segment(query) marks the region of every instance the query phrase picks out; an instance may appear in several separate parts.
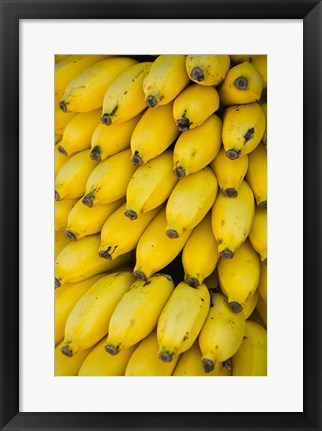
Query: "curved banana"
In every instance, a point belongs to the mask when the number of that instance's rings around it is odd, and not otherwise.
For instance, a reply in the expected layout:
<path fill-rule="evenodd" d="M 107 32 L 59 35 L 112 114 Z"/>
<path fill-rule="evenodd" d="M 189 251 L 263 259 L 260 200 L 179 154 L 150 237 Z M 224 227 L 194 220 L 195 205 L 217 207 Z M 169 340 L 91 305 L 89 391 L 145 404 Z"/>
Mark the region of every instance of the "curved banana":
<path fill-rule="evenodd" d="M 259 143 L 257 147 L 248 155 L 249 160 L 248 169 L 246 175 L 246 179 L 253 190 L 257 205 L 262 208 L 267 208 L 267 151 L 263 143 Z"/>
<path fill-rule="evenodd" d="M 160 315 L 157 326 L 157 334 L 159 345 L 159 351 L 158 355 L 159 359 L 165 362 L 170 362 L 176 357 L 190 348 L 197 338 L 204 323 L 208 313 L 210 305 L 210 295 L 206 284 L 201 284 L 195 288 L 182 281 L 175 288 Z"/>
<path fill-rule="evenodd" d="M 70 241 L 66 239 L 64 235 L 64 231 L 62 230 L 57 230 L 59 231 L 55 231 L 55 235 L 54 252 L 54 257 L 55 261 L 58 255 L 62 250 L 69 242 Z"/>
<path fill-rule="evenodd" d="M 260 257 L 261 261 L 267 264 L 267 209 L 258 207 L 256 207 L 255 212 L 254 218 L 251 229 L 249 233 L 249 239 L 253 247 L 258 253 Z"/>
<path fill-rule="evenodd" d="M 186 60 L 186 69 L 189 77 L 193 81 L 203 86 L 218 86 L 225 78 L 229 70 L 230 66 L 230 59 L 229 55 L 205 55 L 200 54 L 196 55 L 187 55 Z"/>
<path fill-rule="evenodd" d="M 247 300 L 244 308 L 242 312 L 244 315 L 246 320 L 247 319 L 248 319 L 251 315 L 256 307 L 259 297 L 259 292 L 258 288 L 257 288 L 250 298 Z"/>
<path fill-rule="evenodd" d="M 82 364 L 86 357 L 88 356 L 92 349 L 92 347 L 79 352 L 74 356 L 70 358 L 65 356 L 61 351 L 62 343 L 61 343 L 56 346 L 55 351 L 54 359 L 55 369 L 54 375 L 57 376 L 77 376 L 77 375 Z"/>
<path fill-rule="evenodd" d="M 155 107 L 159 105 L 165 105 L 172 101 L 188 84 L 190 80 L 187 74 L 185 66 L 186 56 L 184 55 L 159 55 L 154 61 L 148 73 L 143 82 L 143 89 L 145 96 L 146 105 L 150 107 Z"/>
<path fill-rule="evenodd" d="M 174 284 L 171 277 L 166 274 L 159 273 L 152 276 L 146 281 L 138 279 L 132 285 L 129 291 L 125 293 L 113 312 L 108 329 L 108 334 L 105 346 L 106 351 L 112 355 L 116 355 L 123 349 L 125 349 L 135 344 L 144 338 L 155 328 L 162 310 L 174 289 Z"/>
<path fill-rule="evenodd" d="M 267 55 L 253 55 L 251 58 L 253 66 L 259 71 L 262 76 L 263 80 L 263 88 L 266 89 L 267 87 Z"/>
<path fill-rule="evenodd" d="M 65 334 L 61 350 L 64 355 L 69 356 L 75 355 L 78 351 L 83 350 L 94 345 L 103 337 L 107 334 L 110 320 L 113 312 L 123 295 L 127 292 L 134 280 L 133 273 L 124 271 L 126 272 L 117 272 L 106 275 L 97 281 L 82 295 L 73 308 L 67 319 L 65 327 Z"/>
<path fill-rule="evenodd" d="M 71 210 L 75 204 L 76 204 L 77 200 L 76 198 L 66 198 L 59 201 L 56 200 L 54 204 L 55 207 L 54 218 L 55 231 L 57 231 L 65 229 L 67 225 L 68 216 Z"/>
<path fill-rule="evenodd" d="M 208 166 L 199 171 L 189 175 L 178 182 L 172 191 L 167 202 L 166 209 L 167 226 L 166 227 L 166 235 L 171 239 L 180 237 L 188 230 L 193 229 L 204 217 L 212 206 L 217 196 L 218 186 L 217 180 L 214 173 Z"/>
<path fill-rule="evenodd" d="M 234 355 L 240 346 L 244 337 L 245 325 L 245 317 L 243 313 L 235 314 L 228 305 L 225 297 L 219 293 L 212 294 L 212 306 L 211 306 L 205 322 L 202 328 L 198 338 L 200 349 L 202 353 L 202 367 L 207 374 L 217 368 L 217 364 L 226 361 Z"/>
<path fill-rule="evenodd" d="M 265 302 L 267 303 L 267 264 L 266 264 L 263 262 L 261 262 L 260 265 L 260 276 L 258 288 L 260 295 Z"/>
<path fill-rule="evenodd" d="M 73 112 L 63 113 L 57 106 L 55 109 L 55 133 L 58 134 L 63 135 L 64 130 L 69 121 L 77 115 L 77 113 Z"/>
<path fill-rule="evenodd" d="M 60 169 L 67 160 L 69 160 L 70 156 L 66 156 L 61 153 L 58 149 L 61 139 L 55 144 L 54 153 L 54 175 L 56 179 L 57 173 L 58 173 Z"/>

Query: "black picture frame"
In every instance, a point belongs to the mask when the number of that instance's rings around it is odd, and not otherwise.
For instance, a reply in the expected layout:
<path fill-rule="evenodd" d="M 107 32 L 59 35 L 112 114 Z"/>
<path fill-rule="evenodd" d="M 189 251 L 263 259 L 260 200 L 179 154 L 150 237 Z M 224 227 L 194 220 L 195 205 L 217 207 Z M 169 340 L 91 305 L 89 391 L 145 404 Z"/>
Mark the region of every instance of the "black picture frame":
<path fill-rule="evenodd" d="M 0 302 L 1 335 L 0 346 L 0 376 L 1 380 L 0 419 L 1 430 L 106 430 L 213 430 L 321 430 L 322 382 L 321 352 L 322 348 L 321 327 L 322 304 L 321 283 L 322 256 L 321 251 L 321 212 L 322 132 L 321 124 L 322 114 L 321 106 L 322 60 L 322 4 L 318 1 L 303 0 L 231 1 L 201 0 L 197 2 L 186 0 L 160 1 L 100 0 L 67 0 L 63 1 L 45 0 L 0 0 L 1 28 L 1 102 L 0 189 L 0 275 L 1 279 Z M 95 19 L 99 18 L 159 19 L 302 19 L 304 26 L 304 227 L 304 276 L 303 280 L 304 294 L 304 413 L 128 413 L 19 413 L 19 19 Z M 287 361 L 297 358 L 281 358 L 285 367 Z M 201 396 L 195 393 L 190 396 Z"/>

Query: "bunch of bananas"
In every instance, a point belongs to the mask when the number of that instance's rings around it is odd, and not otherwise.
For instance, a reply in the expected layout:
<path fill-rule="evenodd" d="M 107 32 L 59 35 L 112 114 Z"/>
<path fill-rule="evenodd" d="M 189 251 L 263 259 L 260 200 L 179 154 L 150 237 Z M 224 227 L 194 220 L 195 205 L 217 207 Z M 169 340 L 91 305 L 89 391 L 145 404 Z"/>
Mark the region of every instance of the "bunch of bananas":
<path fill-rule="evenodd" d="M 55 375 L 198 376 L 267 375 L 267 113 L 267 60 L 265 55 L 172 55 L 141 56 L 57 55 L 55 66 L 55 369 Z"/>

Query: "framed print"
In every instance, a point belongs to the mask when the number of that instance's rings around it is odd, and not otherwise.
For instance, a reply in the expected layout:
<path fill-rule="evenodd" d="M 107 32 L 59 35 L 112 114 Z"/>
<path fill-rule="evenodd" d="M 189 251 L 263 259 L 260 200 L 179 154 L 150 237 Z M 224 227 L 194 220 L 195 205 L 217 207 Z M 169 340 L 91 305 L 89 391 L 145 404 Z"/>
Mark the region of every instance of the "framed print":
<path fill-rule="evenodd" d="M 1 260 L 1 430 L 48 429 L 119 430 L 136 429 L 258 429 L 321 430 L 321 148 L 321 1 L 198 2 L 120 1 L 19 1 L 0 0 L 1 8 Z M 173 168 L 173 183 L 165 176 L 159 184 L 157 203 L 146 212 L 147 221 L 143 223 L 144 210 L 125 206 L 125 191 L 140 166 L 153 166 L 153 161 L 176 148 L 178 155 L 181 136 L 208 126 L 199 151 L 203 156 L 186 165 L 178 159 Z M 62 286 L 81 284 L 68 314 L 90 290 L 95 301 L 101 295 L 100 276 L 109 281 L 115 300 L 114 309 L 93 307 L 94 324 L 84 344 L 67 338 L 67 315 L 60 328 L 54 322 L 54 303 Z M 127 317 L 135 329 L 133 339 L 126 348 L 112 339 L 112 325 L 98 328 L 97 315 L 116 319 L 116 307 L 136 283 L 141 286 L 163 283 L 168 292 L 157 310 L 158 323 L 149 320 L 150 304 L 134 319 L 126 305 Z M 160 347 L 162 314 L 173 292 L 182 300 L 181 280 L 207 309 L 197 329 L 185 334 L 177 351 Z M 217 247 L 218 259 L 202 251 L 211 229 L 217 244 L 224 223 L 210 222 L 217 196 L 202 204 L 202 195 L 214 196 L 216 188 L 230 203 L 249 193 L 252 209 L 246 217 L 244 237 L 236 246 Z M 261 311 L 255 302 L 250 313 L 268 338 L 263 369 L 252 374 L 249 356 L 244 360 L 247 371 L 237 372 L 239 347 L 248 340 L 244 329 L 246 309 L 260 283 L 260 264 L 267 268 L 267 297 Z M 201 339 L 208 311 L 221 301 L 234 331 L 241 325 L 237 346 L 224 356 L 206 355 Z M 139 241 L 156 220 L 160 225 L 153 231 L 156 238 L 166 212 L 164 204 L 167 200 L 167 241 L 183 245 L 159 266 L 139 265 Z M 76 213 L 76 201 L 93 215 L 100 188 L 85 189 L 94 170 L 106 163 L 110 163 L 109 189 L 101 200 L 95 226 L 85 223 L 85 234 L 72 228 L 71 208 Z M 159 364 L 173 368 L 162 376 L 129 371 L 129 360 L 158 328 Z M 140 106 L 144 84 L 134 85 L 140 74 L 152 75 L 152 65 L 167 60 L 173 69 L 175 95 L 152 93 L 151 82 Z M 248 279 L 246 299 L 231 295 L 225 280 L 226 269 L 217 262 L 232 262 L 241 249 L 240 272 L 254 257 L 254 280 Z M 224 188 L 215 162 L 221 148 L 225 159 L 247 159 L 248 175 L 246 185 Z M 256 127 L 248 126 L 241 150 L 227 144 L 229 110 L 242 111 L 246 108 L 257 112 Z M 190 197 L 175 202 L 175 189 L 201 172 L 205 177 L 194 197 L 204 214 L 181 224 L 177 223 Z M 153 154 L 135 146 L 134 132 L 150 125 L 157 109 L 173 121 L 173 127 L 155 127 Z M 89 373 L 84 364 L 101 343 L 105 355 L 124 363 L 122 371 Z M 223 78 L 208 85 L 200 62 L 188 68 L 188 62 L 207 55 L 223 62 Z M 112 95 L 96 104 L 94 92 L 110 90 L 120 75 L 117 90 L 124 95 L 133 92 L 133 103 L 121 120 L 113 120 L 123 113 L 120 99 L 112 107 Z M 205 276 L 184 269 L 184 248 L 198 226 L 203 243 L 196 234 L 189 253 L 212 267 Z M 197 341 L 196 355 L 202 357 L 202 374 L 179 374 L 178 362 Z M 124 142 L 109 152 L 92 136 L 112 129 L 114 122 L 123 126 Z M 55 64 L 65 65 L 77 58 L 85 62 L 68 81 L 58 99 Z M 267 257 L 250 233 L 256 211 L 267 220 Z M 107 81 L 102 90 L 94 90 L 89 101 L 80 72 L 96 69 Z M 268 184 L 263 197 L 254 189 L 250 164 L 256 147 L 261 172 Z M 70 189 L 60 187 L 57 178 L 62 166 L 76 159 L 87 182 L 80 183 L 73 167 L 68 172 Z M 245 64 L 256 74 L 253 94 L 247 98 L 248 68 L 231 79 L 238 96 L 229 88 L 227 76 Z M 79 349 L 85 355 L 73 371 L 60 371 L 58 358 L 76 358 Z M 80 137 L 75 148 L 69 145 L 64 122 L 67 117 Z M 124 244 L 103 241 L 103 228 L 128 237 Z M 96 260 L 105 267 L 82 273 L 91 258 L 82 258 L 94 246 Z M 197 113 L 184 108 L 182 115 L 180 104 L 201 102 L 203 96 L 207 101 Z M 61 252 L 66 249 L 77 259 L 59 267 Z M 218 133 L 218 149 L 205 150 L 210 134 Z M 71 201 L 59 228 L 57 205 Z M 84 92 L 82 101 L 66 97 L 68 83 L 71 92 Z M 129 226 L 115 222 L 117 210 L 127 215 Z M 254 148 L 246 147 L 259 129 L 260 136 Z M 55 256 L 58 230 L 64 244 Z M 116 277 L 123 277 L 117 295 L 113 289 Z M 61 128 L 57 127 L 57 108 L 64 117 Z M 222 375 L 211 376 L 217 365 L 223 365 Z M 105 65 L 117 71 L 106 79 Z M 156 142 L 169 139 L 158 153 Z M 121 358 L 127 347 L 132 350 L 126 360 Z M 141 228 L 130 229 L 141 216 Z M 163 253 L 170 253 L 164 236 Z M 146 331 L 134 326 L 141 319 Z M 169 276 L 157 277 L 166 267 Z M 82 252 L 76 249 L 82 242 L 87 244 Z M 123 258 L 113 267 L 116 254 Z M 150 355 L 142 352 L 141 363 Z M 82 271 L 76 275 L 75 262 Z M 205 219 L 209 227 L 199 227 Z M 173 327 L 179 328 L 180 315 Z M 164 79 L 159 74 L 154 82 Z"/>

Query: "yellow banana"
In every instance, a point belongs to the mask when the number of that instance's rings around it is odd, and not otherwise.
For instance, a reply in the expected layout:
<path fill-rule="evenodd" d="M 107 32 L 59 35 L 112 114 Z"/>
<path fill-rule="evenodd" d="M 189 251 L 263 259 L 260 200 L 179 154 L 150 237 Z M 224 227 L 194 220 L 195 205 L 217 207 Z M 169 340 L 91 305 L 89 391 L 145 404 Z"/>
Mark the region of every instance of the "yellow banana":
<path fill-rule="evenodd" d="M 84 150 L 72 156 L 61 168 L 57 174 L 55 181 L 55 200 L 60 200 L 65 198 L 74 199 L 78 199 L 85 193 L 87 179 L 92 171 L 97 166 L 98 162 L 92 160 L 89 156 L 89 150 Z"/>
<path fill-rule="evenodd" d="M 224 196 L 235 198 L 238 194 L 238 191 L 243 181 L 247 171 L 248 165 L 248 156 L 246 155 L 232 160 L 226 156 L 226 155 L 224 150 L 222 146 L 220 150 L 215 158 L 210 164 L 210 166 L 213 170 L 215 174 L 218 181 L 219 186 Z"/>
<path fill-rule="evenodd" d="M 221 259 L 218 264 L 218 272 L 220 285 L 227 296 L 229 305 L 232 310 L 237 313 L 241 312 L 245 306 L 247 301 L 255 291 L 258 285 L 260 273 L 260 260 L 258 254 L 253 248 L 248 240 L 246 240 L 235 253 L 233 259 Z"/>
<path fill-rule="evenodd" d="M 235 314 L 228 305 L 225 297 L 219 293 L 212 294 L 212 306 L 211 306 L 205 322 L 202 328 L 198 338 L 200 349 L 202 353 L 202 367 L 207 374 L 217 368 L 217 363 L 221 363 L 227 360 L 236 353 L 242 342 L 245 330 L 245 317 L 243 313 Z"/>
<path fill-rule="evenodd" d="M 190 175 L 180 180 L 176 185 L 170 195 L 166 207 L 166 217 L 167 219 L 166 234 L 171 239 L 180 237 L 186 231 L 194 228 L 204 217 L 212 206 L 217 196 L 218 186 L 217 180 L 214 173 L 208 166 L 201 170 Z"/>
<path fill-rule="evenodd" d="M 248 319 L 249 317 L 253 312 L 256 307 L 259 297 L 259 293 L 258 288 L 257 288 L 250 298 L 247 300 L 244 308 L 243 311 L 242 311 L 245 317 L 245 319 Z"/>
<path fill-rule="evenodd" d="M 210 305 L 210 295 L 206 284 L 201 284 L 195 288 L 182 281 L 175 288 L 160 315 L 157 326 L 157 334 L 159 345 L 159 351 L 158 355 L 159 359 L 165 362 L 170 362 L 176 357 L 190 348 L 197 338 L 204 323 L 208 313 Z"/>
<path fill-rule="evenodd" d="M 252 61 L 252 56 L 248 54 L 244 54 L 240 55 L 230 55 L 230 58 L 233 65 L 234 63 L 234 65 L 242 63 L 247 62 L 251 63 Z"/>
<path fill-rule="evenodd" d="M 261 260 L 265 263 L 267 263 L 267 210 L 264 208 L 256 207 L 255 212 L 254 218 L 251 229 L 249 233 L 249 239 L 253 247 L 258 253 Z"/>
<path fill-rule="evenodd" d="M 99 274 L 82 281 L 75 283 L 67 283 L 54 290 L 55 291 L 55 344 L 63 340 L 64 336 L 66 322 L 68 317 L 76 303 L 80 298 L 96 281 L 104 276 L 104 274 Z"/>
<path fill-rule="evenodd" d="M 214 271 L 219 259 L 218 246 L 212 230 L 211 217 L 210 211 L 199 224 L 195 228 L 189 238 L 183 249 L 182 256 L 182 262 L 184 270 L 184 279 L 186 283 L 193 287 L 198 286 L 203 283 L 204 279 L 210 275 Z"/>
<path fill-rule="evenodd" d="M 190 80 L 187 74 L 185 66 L 186 56 L 184 55 L 159 55 L 154 61 L 148 73 L 143 82 L 143 89 L 144 91 L 146 104 L 150 107 L 155 107 L 159 105 L 165 105 L 172 101 L 188 84 Z"/>
<path fill-rule="evenodd" d="M 55 57 L 55 63 L 56 63 L 68 57 L 69 55 L 56 54 Z"/>
<path fill-rule="evenodd" d="M 107 127 L 101 123 L 97 126 L 93 133 L 91 141 L 91 150 L 90 157 L 94 160 L 102 161 L 108 157 L 117 153 L 130 147 L 130 142 L 133 131 L 141 116 L 141 114 L 139 114 L 125 122 L 113 124 L 109 127 Z"/>
<path fill-rule="evenodd" d="M 181 92 L 174 101 L 173 108 L 173 116 L 177 126 L 178 130 L 182 132 L 191 129 L 197 128 L 207 120 L 212 114 L 218 110 L 220 102 L 217 90 L 213 87 L 204 87 L 197 84 L 192 84 Z"/>
<path fill-rule="evenodd" d="M 55 376 L 77 376 L 80 368 L 83 362 L 90 352 L 91 352 L 92 348 L 89 348 L 79 352 L 71 358 L 64 355 L 61 351 L 62 343 L 59 343 L 55 349 Z"/>
<path fill-rule="evenodd" d="M 267 328 L 267 304 L 261 296 L 259 296 L 257 304 L 255 309 L 259 315 L 261 320 L 263 323 L 265 328 Z"/>
<path fill-rule="evenodd" d="M 239 189 L 238 195 L 236 197 L 232 198 L 225 196 L 220 192 L 212 208 L 212 227 L 214 235 L 218 244 L 218 251 L 223 259 L 232 259 L 236 251 L 246 239 L 251 229 L 254 217 L 255 205 L 254 198 L 252 190 L 245 180 L 243 181 Z"/>
<path fill-rule="evenodd" d="M 84 280 L 94 275 L 115 269 L 122 265 L 127 264 L 130 260 L 131 256 L 127 255 L 121 255 L 118 259 L 111 261 L 101 258 L 98 254 L 100 243 L 100 234 L 94 234 L 83 238 L 78 241 L 72 241 L 65 247 L 62 250 L 57 257 L 55 263 L 55 286 L 58 287 L 66 283 L 72 283 Z"/>
<path fill-rule="evenodd" d="M 61 153 L 58 149 L 60 141 L 60 140 L 55 144 L 54 153 L 54 175 L 56 179 L 57 173 L 58 173 L 60 169 L 67 160 L 69 160 L 70 156 L 66 156 Z"/>
<path fill-rule="evenodd" d="M 163 362 L 158 359 L 158 342 L 156 332 L 155 330 L 142 340 L 130 358 L 125 371 L 125 376 L 171 376 L 172 373 L 177 363 L 178 358 L 177 358 L 171 362 Z"/>
<path fill-rule="evenodd" d="M 146 107 L 144 99 L 143 85 L 143 81 L 150 68 L 152 62 L 140 62 L 140 63 L 133 65 L 116 78 L 109 87 L 105 94 L 103 102 L 103 107 L 101 121 L 104 125 L 109 126 L 114 123 L 127 121 L 142 112 Z"/>
<path fill-rule="evenodd" d="M 233 376 L 267 376 L 267 333 L 265 329 L 255 322 L 251 321 L 246 321 L 245 328 L 245 336 L 238 350 L 232 358 Z"/>
<path fill-rule="evenodd" d="M 124 198 L 108 204 L 97 205 L 92 208 L 88 207 L 82 203 L 82 199 L 79 199 L 68 214 L 68 218 L 65 227 L 65 237 L 70 240 L 77 240 L 82 238 L 85 236 L 94 234 L 100 232 L 107 218 L 123 204 Z"/>
<path fill-rule="evenodd" d="M 246 179 L 253 190 L 257 205 L 263 208 L 267 208 L 267 151 L 263 143 L 259 143 L 259 144 L 248 156 L 249 160 L 248 169 L 246 175 Z"/>
<path fill-rule="evenodd" d="M 65 327 L 65 334 L 63 344 L 61 348 L 62 353 L 68 356 L 73 356 L 78 352 L 94 345 L 103 337 L 107 334 L 110 321 L 113 312 L 123 295 L 127 292 L 134 280 L 133 273 L 124 271 L 125 272 L 117 272 L 106 275 L 97 281 L 82 295 L 73 308 L 67 319 Z"/>
<path fill-rule="evenodd" d="M 55 109 L 55 133 L 58 134 L 63 135 L 64 130 L 69 121 L 77 115 L 77 113 L 73 112 L 63 113 L 57 106 Z"/>
<path fill-rule="evenodd" d="M 111 355 L 107 355 L 104 347 L 105 343 L 105 336 L 93 349 L 83 362 L 79 371 L 78 376 L 122 376 L 124 375 L 127 364 L 137 345 L 132 346 L 127 349 L 125 349 L 118 354 L 117 357 Z"/>
<path fill-rule="evenodd" d="M 160 210 L 161 206 L 156 208 L 143 214 L 138 218 L 134 220 L 130 219 L 124 216 L 125 208 L 125 204 L 114 211 L 106 220 L 101 230 L 101 242 L 99 250 L 99 255 L 103 258 L 113 260 L 119 256 L 135 249 L 141 236 L 147 227 Z"/>
<path fill-rule="evenodd" d="M 267 264 L 266 264 L 263 262 L 261 262 L 260 267 L 260 276 L 258 288 L 260 295 L 265 302 L 267 303 Z"/>
<path fill-rule="evenodd" d="M 159 273 L 153 275 L 146 281 L 138 279 L 132 285 L 128 292 L 124 294 L 122 298 L 117 305 L 112 315 L 108 329 L 108 334 L 105 346 L 106 351 L 111 355 L 115 355 L 120 351 L 129 347 L 135 344 L 144 338 L 155 328 L 162 310 L 174 289 L 174 284 L 171 277 L 166 274 Z"/>
<path fill-rule="evenodd" d="M 60 134 L 55 134 L 55 147 L 56 145 L 56 144 L 60 142 L 62 138 L 62 135 Z"/>
<path fill-rule="evenodd" d="M 136 168 L 134 166 L 131 162 L 130 157 L 131 152 L 129 148 L 111 156 L 102 162 L 99 163 L 89 176 L 86 185 L 86 191 L 84 196 L 82 202 L 89 207 L 99 204 L 107 204 L 125 197 L 128 184 Z"/>
<path fill-rule="evenodd" d="M 163 153 L 175 140 L 178 136 L 179 132 L 176 127 L 172 112 L 173 108 L 173 103 L 169 103 L 169 104 L 155 108 L 148 108 L 144 113 L 134 130 L 131 139 L 132 163 L 136 166 L 143 164 Z"/>
<path fill-rule="evenodd" d="M 257 102 L 260 98 L 264 87 L 264 81 L 262 76 L 258 70 L 249 62 L 243 62 L 231 68 L 228 72 L 218 91 L 219 91 L 220 100 L 222 105 L 226 106 L 244 104 L 248 104 L 253 102 Z"/>
<path fill-rule="evenodd" d="M 218 86 L 225 78 L 229 70 L 230 66 L 230 59 L 229 55 L 187 55 L 186 60 L 186 67 L 187 73 L 191 80 L 203 86 Z"/>
<path fill-rule="evenodd" d="M 126 193 L 126 200 L 125 215 L 132 220 L 135 219 L 145 212 L 153 209 L 164 203 L 168 198 L 178 179 L 176 177 L 172 172 L 172 166 L 173 154 L 171 150 L 165 150 L 162 154 L 142 165 L 138 167 L 129 181 Z"/>
<path fill-rule="evenodd" d="M 262 109 L 265 115 L 265 131 L 262 138 L 262 141 L 266 149 L 267 149 L 267 102 L 263 103 L 261 103 L 260 106 Z"/>
<path fill-rule="evenodd" d="M 99 123 L 100 114 L 100 110 L 95 110 L 88 112 L 84 113 L 80 113 L 74 116 L 67 124 L 64 130 L 62 139 L 59 144 L 58 149 L 63 155 L 69 156 L 83 150 L 90 148 L 91 144 L 91 139 L 93 132 Z"/>
<path fill-rule="evenodd" d="M 65 237 L 64 235 L 64 231 L 62 230 L 57 230 L 59 231 L 55 231 L 55 235 L 54 252 L 54 257 L 55 261 L 58 255 L 61 251 L 69 242 Z"/>
<path fill-rule="evenodd" d="M 253 66 L 259 71 L 263 79 L 263 88 L 266 89 L 267 87 L 267 55 L 253 55 L 251 58 Z"/>
<path fill-rule="evenodd" d="M 75 204 L 76 204 L 77 200 L 76 198 L 66 198 L 59 201 L 56 200 L 54 204 L 55 206 L 54 222 L 55 226 L 55 231 L 57 231 L 65 229 L 67 225 L 68 216 L 71 210 Z"/>
<path fill-rule="evenodd" d="M 142 235 L 137 245 L 136 252 L 136 264 L 134 270 L 134 274 L 139 278 L 145 280 L 168 265 L 179 255 L 190 235 L 193 230 L 186 230 L 179 238 L 171 239 L 165 234 L 166 224 L 166 211 L 164 207 L 149 225 Z"/>
<path fill-rule="evenodd" d="M 250 153 L 258 146 L 263 136 L 265 129 L 265 115 L 259 104 L 255 103 L 251 103 L 246 105 L 237 105 L 226 108 L 223 115 L 222 139 L 224 148 L 227 156 L 232 160 Z"/>
<path fill-rule="evenodd" d="M 207 166 L 215 158 L 219 151 L 222 144 L 221 136 L 222 130 L 222 121 L 216 114 L 212 114 L 202 125 L 194 129 L 188 130 L 180 135 L 175 144 L 173 152 L 173 172 L 178 178 L 182 178 L 192 173 L 199 171 Z M 212 88 L 210 87 L 200 87 L 203 88 Z"/>
<path fill-rule="evenodd" d="M 70 81 L 65 90 L 62 98 L 59 103 L 60 109 L 64 112 L 70 111 L 77 112 L 87 112 L 98 109 L 102 107 L 105 93 L 115 78 L 131 66 L 137 63 L 137 61 L 131 58 L 123 57 L 114 57 L 105 59 L 94 64 L 83 71 Z"/>

